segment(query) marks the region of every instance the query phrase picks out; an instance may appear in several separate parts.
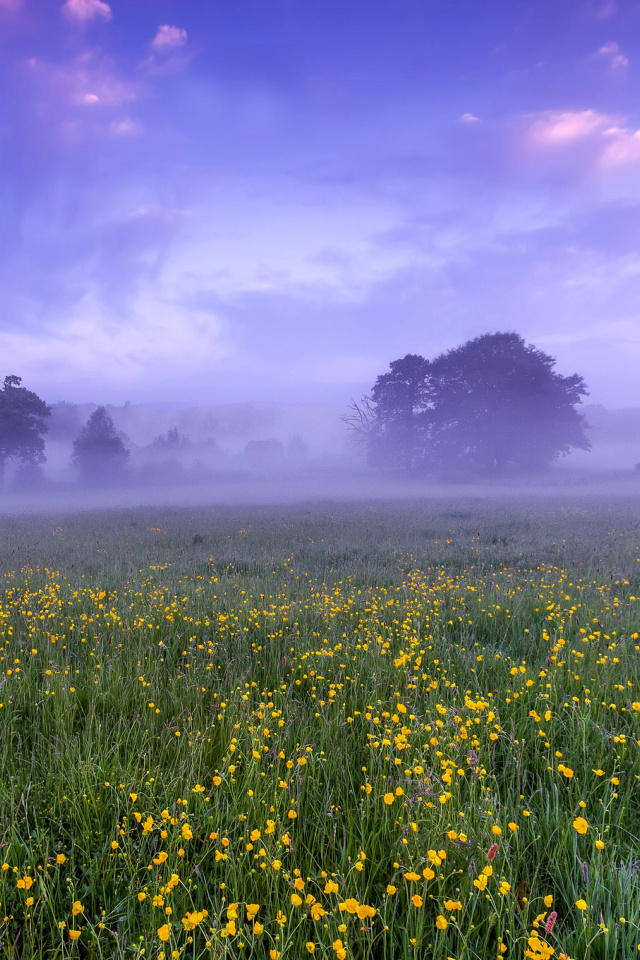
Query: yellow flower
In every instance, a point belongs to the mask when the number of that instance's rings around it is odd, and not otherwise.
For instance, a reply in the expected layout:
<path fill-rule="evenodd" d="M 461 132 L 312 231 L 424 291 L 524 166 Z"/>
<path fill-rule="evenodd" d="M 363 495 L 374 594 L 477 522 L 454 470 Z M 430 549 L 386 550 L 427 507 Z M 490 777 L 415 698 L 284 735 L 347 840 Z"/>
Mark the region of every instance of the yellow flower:
<path fill-rule="evenodd" d="M 411 882 L 415 882 L 420 880 L 420 876 L 419 874 L 412 871 L 409 872 L 403 875 L 406 877 L 404 878 Z"/>
<path fill-rule="evenodd" d="M 435 922 L 436 926 L 439 930 L 444 930 L 449 926 L 447 919 L 442 915 L 438 915 Z"/>
<path fill-rule="evenodd" d="M 389 792 L 388 792 L 383 796 L 384 803 L 388 805 L 392 805 L 393 803 L 395 798 L 393 793 Z"/>
<path fill-rule="evenodd" d="M 304 880 L 300 877 L 298 877 L 294 882 L 294 887 L 298 890 L 303 890 L 305 886 L 305 884 Z"/>
<path fill-rule="evenodd" d="M 143 902 L 146 898 L 147 894 L 146 893 L 142 891 L 137 894 L 137 898 L 139 902 Z"/>
<path fill-rule="evenodd" d="M 81 931 L 73 929 L 69 930 L 69 935 L 70 939 L 75 941 L 75 940 L 79 939 L 81 935 Z"/>
<path fill-rule="evenodd" d="M 586 820 L 582 817 L 577 817 L 573 822 L 573 826 L 577 833 L 582 835 L 586 834 L 588 828 L 588 824 Z"/>
<path fill-rule="evenodd" d="M 503 895 L 507 895 L 511 889 L 511 885 L 506 881 L 504 880 L 500 882 L 499 893 Z"/>
<path fill-rule="evenodd" d="M 84 907 L 80 900 L 75 900 L 72 906 L 71 912 L 74 917 L 84 912 Z"/>
<path fill-rule="evenodd" d="M 67 858 L 64 854 L 61 853 L 57 854 L 56 859 L 57 864 L 61 865 L 65 863 L 67 859 Z"/>
<path fill-rule="evenodd" d="M 135 803 L 137 800 L 137 794 L 135 793 L 130 793 L 129 795 L 132 802 Z"/>
<path fill-rule="evenodd" d="M 575 905 L 579 911 L 585 911 L 587 908 L 587 904 L 585 900 L 584 899 L 580 899 L 576 901 Z"/>
<path fill-rule="evenodd" d="M 390 884 L 388 884 L 386 888 L 386 891 L 389 896 L 393 896 L 396 893 L 397 889 L 394 885 Z"/>
<path fill-rule="evenodd" d="M 314 921 L 319 921 L 326 913 L 326 912 L 319 903 L 314 903 L 311 907 L 311 916 Z"/>
<path fill-rule="evenodd" d="M 596 848 L 599 850 L 603 850 L 605 848 L 605 844 L 602 840 L 597 840 L 595 843 Z"/>
<path fill-rule="evenodd" d="M 324 889 L 325 894 L 337 893 L 339 889 L 338 884 L 334 881 L 330 879 L 326 883 Z"/>
<path fill-rule="evenodd" d="M 492 833 L 497 836 L 497 835 L 501 835 L 502 831 L 501 827 L 496 824 L 494 824 L 491 829 L 492 829 Z"/>
<path fill-rule="evenodd" d="M 510 830 L 510 831 L 514 832 L 518 830 L 518 825 L 514 822 L 509 822 L 508 826 Z"/>
<path fill-rule="evenodd" d="M 545 896 L 544 901 L 545 907 L 549 908 L 552 906 L 553 902 L 553 897 L 552 895 L 549 895 Z"/>
<path fill-rule="evenodd" d="M 411 897 L 411 900 L 413 904 L 416 908 L 419 908 L 423 906 L 423 902 L 424 902 L 422 897 L 416 894 Z"/>
<path fill-rule="evenodd" d="M 250 923 L 254 919 L 258 912 L 261 907 L 257 904 L 247 904 L 246 907 L 247 919 Z"/>
<path fill-rule="evenodd" d="M 432 880 L 435 876 L 435 872 L 429 867 L 425 867 L 423 870 L 423 877 L 428 880 Z"/>
<path fill-rule="evenodd" d="M 17 888 L 22 889 L 29 890 L 33 884 L 33 879 L 29 876 L 25 876 L 17 881 Z"/>
<path fill-rule="evenodd" d="M 301 897 L 297 894 L 292 894 L 290 900 L 291 898 L 291 902 L 294 907 L 298 907 L 302 905 L 303 901 Z"/>
<path fill-rule="evenodd" d="M 157 935 L 160 940 L 164 942 L 169 941 L 170 932 L 170 928 L 168 924 L 165 924 L 157 929 Z"/>
<path fill-rule="evenodd" d="M 253 934 L 257 936 L 258 935 L 260 935 L 263 931 L 264 927 L 263 926 L 260 922 L 256 921 L 253 926 Z"/>
<path fill-rule="evenodd" d="M 315 945 L 314 943 L 309 941 L 310 942 L 306 942 L 305 946 L 307 951 L 311 954 L 313 954 L 315 950 Z"/>
<path fill-rule="evenodd" d="M 476 887 L 481 891 L 484 891 L 487 885 L 488 880 L 487 876 L 483 873 L 478 878 L 474 879 L 473 884 Z"/>

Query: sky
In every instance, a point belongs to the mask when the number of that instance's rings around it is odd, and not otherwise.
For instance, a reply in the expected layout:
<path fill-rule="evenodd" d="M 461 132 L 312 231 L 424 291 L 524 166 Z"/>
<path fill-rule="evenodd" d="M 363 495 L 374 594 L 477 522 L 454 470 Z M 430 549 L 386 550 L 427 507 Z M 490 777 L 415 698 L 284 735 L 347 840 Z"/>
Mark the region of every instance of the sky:
<path fill-rule="evenodd" d="M 367 392 L 391 361 L 411 352 L 431 358 L 482 333 L 513 330 L 557 359 L 557 372 L 584 376 L 592 402 L 614 407 L 640 404 L 640 0 L 164 0 L 0 0 L 0 351 L 4 369 L 48 401 L 227 403 L 249 401 L 345 404 Z"/>

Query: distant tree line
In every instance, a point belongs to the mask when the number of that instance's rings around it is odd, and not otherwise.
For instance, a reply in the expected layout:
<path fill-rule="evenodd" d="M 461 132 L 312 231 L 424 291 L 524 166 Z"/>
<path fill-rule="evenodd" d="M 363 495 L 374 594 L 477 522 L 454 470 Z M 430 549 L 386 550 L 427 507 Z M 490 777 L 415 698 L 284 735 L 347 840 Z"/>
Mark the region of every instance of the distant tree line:
<path fill-rule="evenodd" d="M 588 391 L 580 375 L 563 376 L 554 371 L 555 359 L 527 343 L 516 333 L 508 332 L 482 335 L 431 360 L 412 354 L 391 362 L 389 371 L 378 376 L 369 396 L 352 405 L 345 420 L 365 444 L 368 464 L 379 469 L 454 473 L 480 472 L 497 473 L 509 467 L 528 470 L 538 469 L 574 448 L 590 449 L 585 420 L 575 408 Z"/>
<path fill-rule="evenodd" d="M 583 378 L 577 374 L 563 376 L 554 371 L 556 360 L 523 340 L 517 333 L 508 332 L 482 335 L 431 360 L 412 353 L 390 363 L 389 371 L 378 376 L 369 396 L 352 405 L 345 420 L 365 445 L 368 463 L 375 468 L 454 475 L 471 472 L 497 473 L 508 468 L 536 470 L 575 448 L 590 450 L 584 417 L 575 409 L 587 392 Z M 17 460 L 23 468 L 35 471 L 45 462 L 44 439 L 51 408 L 34 393 L 21 386 L 21 377 L 7 375 L 0 390 L 0 485 L 8 462 Z M 104 405 L 93 411 L 73 442 L 72 464 L 81 482 L 88 485 L 114 484 L 125 480 L 130 453 Z M 284 463 L 285 449 L 278 439 L 248 442 L 244 457 L 250 466 L 274 468 Z M 155 438 L 149 448 L 163 456 L 188 449 L 191 441 L 173 428 Z M 291 438 L 286 452 L 288 464 L 304 464 L 309 452 L 299 435 Z"/>

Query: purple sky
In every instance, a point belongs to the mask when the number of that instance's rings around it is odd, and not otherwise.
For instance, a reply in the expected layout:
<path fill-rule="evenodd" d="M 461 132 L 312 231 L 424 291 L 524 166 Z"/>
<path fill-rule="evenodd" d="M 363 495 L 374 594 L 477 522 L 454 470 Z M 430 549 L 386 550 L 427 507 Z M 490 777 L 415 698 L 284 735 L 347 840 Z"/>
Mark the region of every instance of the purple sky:
<path fill-rule="evenodd" d="M 637 0 L 82 0 L 0 0 L 0 347 L 4 369 L 46 398 L 103 402 L 179 400 L 208 403 L 254 400 L 345 402 L 366 392 L 391 360 L 413 351 L 429 357 L 486 331 L 513 330 L 558 358 L 558 372 L 583 374 L 591 390 L 590 402 L 640 406 L 640 4 Z"/>

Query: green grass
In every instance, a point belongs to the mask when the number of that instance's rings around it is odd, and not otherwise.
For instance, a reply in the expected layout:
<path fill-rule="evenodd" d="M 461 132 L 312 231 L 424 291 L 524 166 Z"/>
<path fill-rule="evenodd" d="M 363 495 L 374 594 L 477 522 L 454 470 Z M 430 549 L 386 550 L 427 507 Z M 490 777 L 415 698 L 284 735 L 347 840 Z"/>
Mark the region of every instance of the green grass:
<path fill-rule="evenodd" d="M 0 957 L 301 957 L 312 944 L 318 957 L 484 960 L 491 957 L 628 958 L 638 953 L 640 905 L 640 562 L 640 504 L 476 500 L 241 509 L 142 509 L 69 516 L 3 518 L 0 648 Z M 247 919 L 246 904 L 258 904 L 257 924 Z M 583 835 L 572 825 L 580 816 L 589 824 Z"/>

